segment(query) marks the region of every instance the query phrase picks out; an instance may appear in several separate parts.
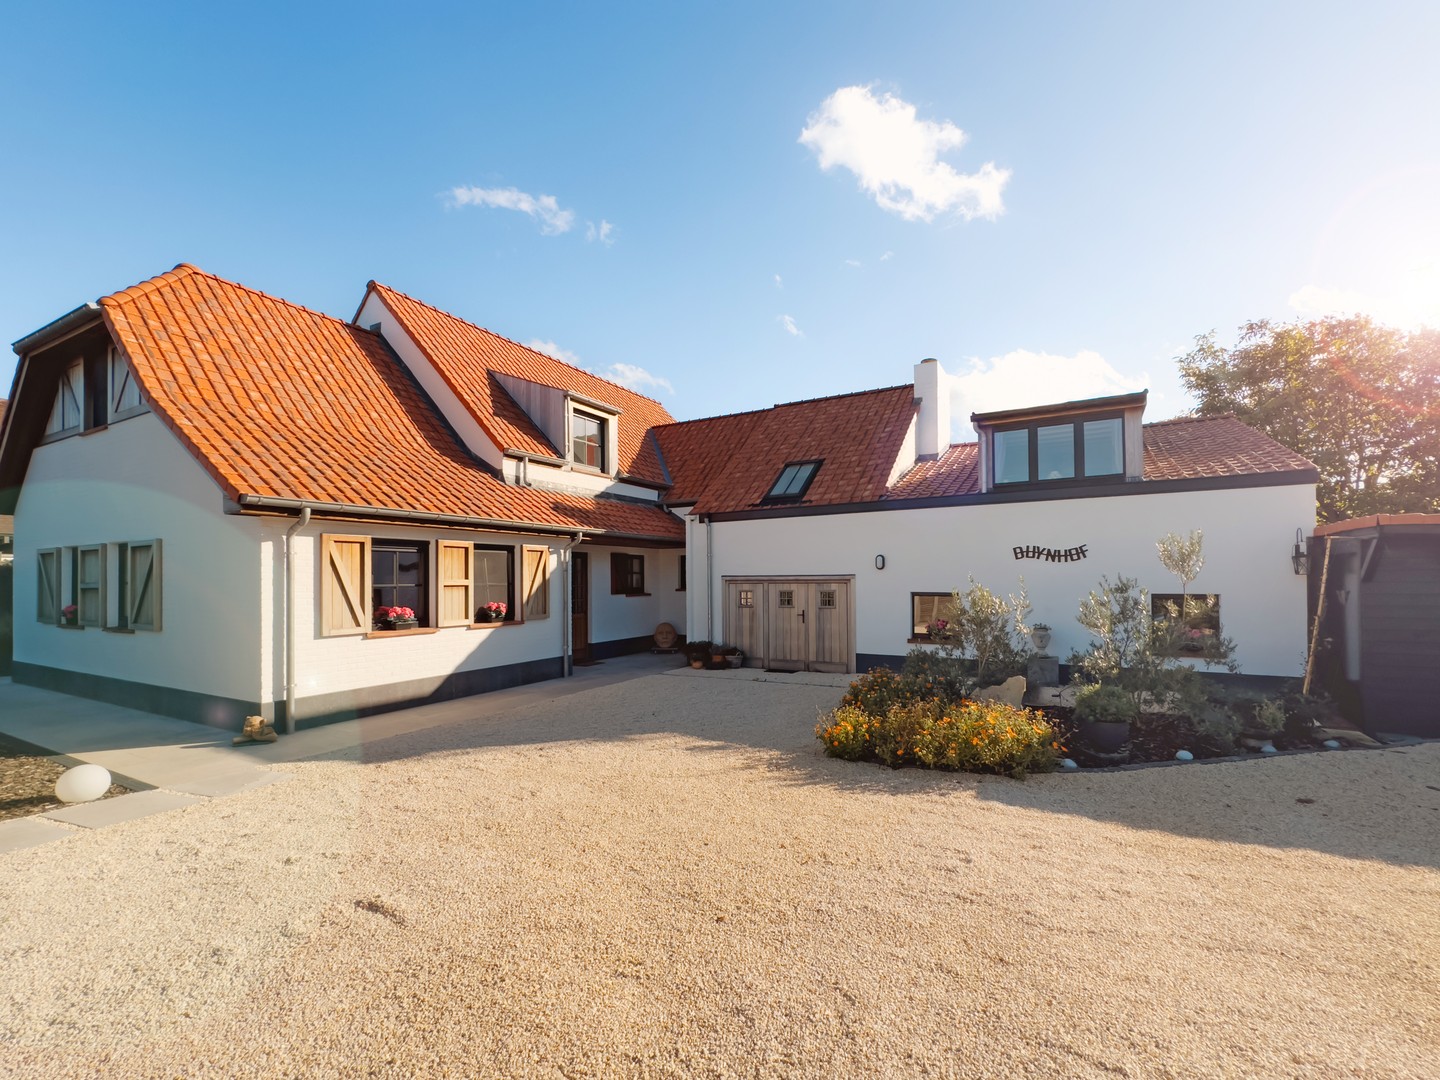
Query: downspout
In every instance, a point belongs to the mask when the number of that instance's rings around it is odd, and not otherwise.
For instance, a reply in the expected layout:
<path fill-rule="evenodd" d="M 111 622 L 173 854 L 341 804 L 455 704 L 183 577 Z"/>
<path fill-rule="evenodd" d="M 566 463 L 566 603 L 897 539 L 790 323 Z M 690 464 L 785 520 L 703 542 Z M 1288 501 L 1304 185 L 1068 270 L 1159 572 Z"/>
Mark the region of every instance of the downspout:
<path fill-rule="evenodd" d="M 564 616 L 562 624 L 562 647 L 565 678 L 573 675 L 573 612 L 572 559 L 571 554 L 575 546 L 583 541 L 583 533 L 578 531 L 563 550 L 563 570 Z"/>
<path fill-rule="evenodd" d="M 285 651 L 285 734 L 295 733 L 295 698 L 296 690 L 295 667 L 294 587 L 292 563 L 292 537 L 310 522 L 312 512 L 308 506 L 303 506 L 294 524 L 288 528 L 284 536 L 285 609 L 284 616 Z"/>
<path fill-rule="evenodd" d="M 707 514 L 706 521 L 706 566 L 707 588 L 707 640 L 714 641 L 713 619 L 714 593 L 713 564 L 713 521 Z"/>

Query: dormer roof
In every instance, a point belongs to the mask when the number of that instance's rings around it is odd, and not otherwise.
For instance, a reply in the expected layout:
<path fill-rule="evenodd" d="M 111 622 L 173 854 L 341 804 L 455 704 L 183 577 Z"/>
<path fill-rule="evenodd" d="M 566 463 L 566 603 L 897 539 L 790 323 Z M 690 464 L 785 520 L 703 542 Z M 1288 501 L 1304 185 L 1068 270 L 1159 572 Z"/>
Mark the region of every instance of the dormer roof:
<path fill-rule="evenodd" d="M 565 458 L 565 448 L 555 445 L 503 387 L 500 375 L 554 388 L 610 408 L 618 415 L 618 472 L 662 486 L 666 481 L 654 448 L 646 434 L 650 428 L 675 422 L 661 403 L 611 381 L 479 327 L 389 287 L 372 281 L 366 294 L 378 297 L 499 449 L 552 458 Z"/>

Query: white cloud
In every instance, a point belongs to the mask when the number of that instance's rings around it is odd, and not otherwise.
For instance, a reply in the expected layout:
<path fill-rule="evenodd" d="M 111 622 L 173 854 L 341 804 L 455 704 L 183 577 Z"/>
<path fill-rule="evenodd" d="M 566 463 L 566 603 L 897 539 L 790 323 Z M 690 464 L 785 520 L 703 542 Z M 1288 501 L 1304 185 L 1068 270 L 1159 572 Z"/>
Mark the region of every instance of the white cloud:
<path fill-rule="evenodd" d="M 614 225 L 606 220 L 602 219 L 598 226 L 592 222 L 587 222 L 586 235 L 586 240 L 590 242 L 599 242 L 606 246 L 614 244 Z"/>
<path fill-rule="evenodd" d="M 862 265 L 861 261 L 851 258 L 844 259 L 844 265 L 851 268 L 860 268 Z"/>
<path fill-rule="evenodd" d="M 790 335 L 798 337 L 803 336 L 803 332 L 798 327 L 793 317 L 787 314 L 778 317 L 778 320 L 784 328 Z"/>
<path fill-rule="evenodd" d="M 777 289 L 783 289 L 783 281 L 781 275 L 777 274 L 774 275 L 774 282 Z"/>
<path fill-rule="evenodd" d="M 894 252 L 888 250 L 882 254 L 879 261 L 883 262 L 891 260 L 894 256 Z"/>
<path fill-rule="evenodd" d="M 1440 328 L 1440 258 L 1423 258 L 1395 270 L 1387 288 L 1374 291 L 1325 287 L 1309 283 L 1288 296 L 1288 305 L 1305 318 L 1316 318 L 1330 315 L 1347 316 L 1359 313 L 1370 315 L 1379 322 L 1405 330 L 1415 330 L 1422 326 Z"/>
<path fill-rule="evenodd" d="M 839 88 L 809 118 L 798 140 L 815 152 L 823 171 L 840 165 L 856 174 L 861 186 L 881 207 L 909 220 L 932 221 L 938 214 L 951 213 L 966 219 L 977 217 L 994 218 L 1003 212 L 1002 191 L 1011 173 L 987 161 L 976 173 L 961 173 L 939 157 L 962 146 L 968 136 L 948 120 L 939 122 L 918 119 L 915 106 L 886 92 L 877 98 L 868 85 Z"/>
<path fill-rule="evenodd" d="M 581 366 L 579 356 L 573 352 L 565 349 L 552 341 L 537 339 L 532 339 L 526 343 L 529 348 L 577 367 Z"/>
<path fill-rule="evenodd" d="M 1138 379 L 1122 374 L 1096 352 L 1083 350 L 1072 356 L 1016 350 L 988 360 L 971 359 L 968 370 L 951 373 L 952 414 L 957 430 L 968 432 L 970 412 L 986 412 L 1128 393 L 1146 388 L 1143 375 Z"/>
<path fill-rule="evenodd" d="M 654 375 L 643 368 L 636 365 L 621 363 L 614 363 L 599 375 L 639 393 L 661 389 L 667 393 L 673 393 L 673 387 L 667 379 Z"/>
<path fill-rule="evenodd" d="M 450 193 L 450 205 L 454 207 L 476 206 L 514 210 L 527 214 L 539 222 L 542 233 L 546 235 L 563 234 L 572 228 L 575 216 L 574 211 L 560 208 L 555 197 L 551 195 L 532 195 L 514 188 L 487 189 L 475 187 L 454 187 Z"/>

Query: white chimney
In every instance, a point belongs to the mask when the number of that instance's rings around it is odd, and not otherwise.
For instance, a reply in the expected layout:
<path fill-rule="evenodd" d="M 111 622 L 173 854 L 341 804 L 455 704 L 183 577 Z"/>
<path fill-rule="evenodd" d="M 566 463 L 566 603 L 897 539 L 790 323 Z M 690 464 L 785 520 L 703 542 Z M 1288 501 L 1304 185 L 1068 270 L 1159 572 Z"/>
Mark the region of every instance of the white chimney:
<path fill-rule="evenodd" d="M 950 444 L 950 381 L 939 362 L 931 357 L 914 366 L 915 395 L 919 405 L 916 427 L 916 460 L 934 460 L 946 451 Z"/>

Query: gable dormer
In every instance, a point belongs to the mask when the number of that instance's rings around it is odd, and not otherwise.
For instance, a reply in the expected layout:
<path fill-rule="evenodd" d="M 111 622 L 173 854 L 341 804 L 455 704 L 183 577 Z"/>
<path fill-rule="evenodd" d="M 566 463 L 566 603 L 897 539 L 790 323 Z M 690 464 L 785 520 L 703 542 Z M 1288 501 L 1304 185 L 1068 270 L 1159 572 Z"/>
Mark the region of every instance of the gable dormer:
<path fill-rule="evenodd" d="M 1143 416 L 1148 390 L 1132 394 L 1075 401 L 1039 407 L 972 414 L 971 419 L 978 437 L 980 491 L 1034 490 L 1041 488 L 1116 483 L 1143 479 Z"/>
<path fill-rule="evenodd" d="M 572 467 L 611 476 L 617 474 L 620 408 L 571 391 L 498 372 L 491 372 L 500 386 L 510 395 Z"/>

